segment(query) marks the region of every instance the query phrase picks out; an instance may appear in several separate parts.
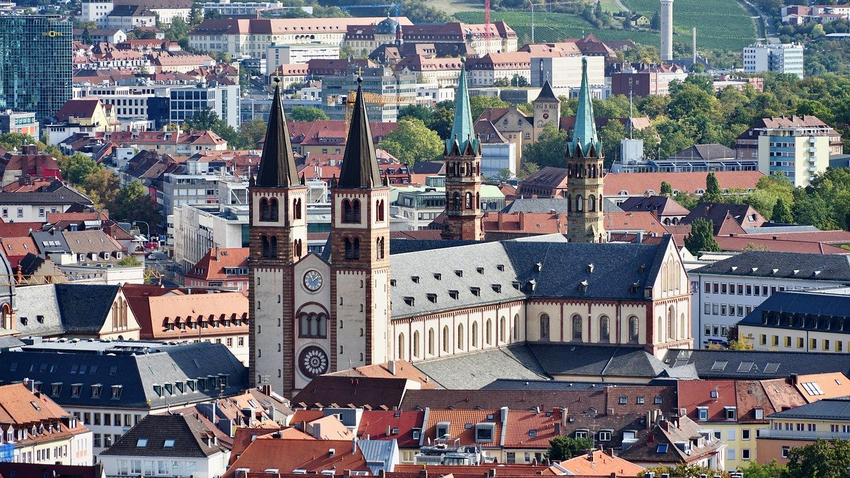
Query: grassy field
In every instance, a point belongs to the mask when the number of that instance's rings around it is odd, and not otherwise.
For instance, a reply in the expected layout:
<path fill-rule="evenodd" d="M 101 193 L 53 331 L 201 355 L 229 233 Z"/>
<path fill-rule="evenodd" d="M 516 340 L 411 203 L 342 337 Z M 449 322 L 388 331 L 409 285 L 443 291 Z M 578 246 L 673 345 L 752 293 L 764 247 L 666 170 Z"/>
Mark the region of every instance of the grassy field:
<path fill-rule="evenodd" d="M 691 28 L 697 26 L 697 43 L 699 49 L 739 50 L 755 41 L 757 31 L 751 19 L 735 0 L 676 0 L 674 7 L 675 43 L 686 45 L 688 52 L 691 47 Z M 658 34 L 654 32 L 598 29 L 580 17 L 570 14 L 535 12 L 535 42 L 550 42 L 579 37 L 592 33 L 602 40 L 625 40 L 630 39 L 642 44 L 658 46 L 659 40 Z M 531 20 L 529 11 L 494 11 L 491 15 L 493 21 L 505 21 L 518 33 L 520 45 L 531 40 Z M 659 6 L 658 0 L 622 0 L 626 7 L 651 17 Z M 483 11 L 461 11 L 453 14 L 460 21 L 470 23 L 482 23 L 484 16 Z"/>

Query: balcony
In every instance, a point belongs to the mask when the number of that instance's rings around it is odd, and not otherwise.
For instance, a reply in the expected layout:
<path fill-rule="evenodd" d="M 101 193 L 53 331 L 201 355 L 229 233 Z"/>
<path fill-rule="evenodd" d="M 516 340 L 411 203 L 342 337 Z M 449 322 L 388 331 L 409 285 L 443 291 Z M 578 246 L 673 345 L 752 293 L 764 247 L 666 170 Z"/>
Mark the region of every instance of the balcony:
<path fill-rule="evenodd" d="M 787 430 L 761 429 L 757 431 L 757 438 L 791 439 L 800 440 L 810 440 L 825 439 L 829 440 L 834 439 L 850 439 L 850 433 L 831 432 L 821 431 L 807 431 Z"/>
<path fill-rule="evenodd" d="M 817 152 L 817 148 L 813 147 L 809 147 L 807 151 L 812 154 L 816 153 Z"/>

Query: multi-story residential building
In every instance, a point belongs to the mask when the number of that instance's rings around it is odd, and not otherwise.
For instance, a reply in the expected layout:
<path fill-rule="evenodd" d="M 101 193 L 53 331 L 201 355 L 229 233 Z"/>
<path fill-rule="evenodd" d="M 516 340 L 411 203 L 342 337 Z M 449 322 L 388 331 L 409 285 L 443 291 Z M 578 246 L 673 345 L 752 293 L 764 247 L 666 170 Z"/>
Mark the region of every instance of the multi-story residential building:
<path fill-rule="evenodd" d="M 781 465 L 788 464 L 791 449 L 810 445 L 815 441 L 821 439 L 830 440 L 841 439 L 845 440 L 850 439 L 850 408 L 846 399 L 826 399 L 795 408 L 779 411 L 768 416 L 770 423 L 769 429 L 760 431 L 757 438 L 758 456 L 758 463 L 763 464 L 774 460 Z"/>
<path fill-rule="evenodd" d="M 183 275 L 183 283 L 188 287 L 208 287 L 225 289 L 248 290 L 248 249 L 244 247 L 228 247 L 226 248 L 213 248 L 196 264 Z"/>
<path fill-rule="evenodd" d="M 843 255 L 784 253 L 780 252 L 750 251 L 714 263 L 689 272 L 693 302 L 693 331 L 698 347 L 703 348 L 711 344 L 726 343 L 729 331 L 767 299 L 776 293 L 791 290 L 810 289 L 844 285 L 850 278 L 850 266 Z"/>
<path fill-rule="evenodd" d="M 493 86 L 497 82 L 509 82 L 522 77 L 527 84 L 531 79 L 531 53 L 514 51 L 509 53 L 489 53 L 479 58 L 468 60 L 467 67 L 470 78 L 470 86 L 477 87 L 484 87 Z"/>
<path fill-rule="evenodd" d="M 485 34 L 487 26 L 483 24 L 471 24 L 452 22 L 441 25 L 421 24 L 410 26 L 402 23 L 403 39 L 404 43 L 446 43 L 465 44 L 481 56 L 493 53 L 508 53 L 517 51 L 518 41 L 516 32 L 503 21 L 496 21 L 489 25 L 490 33 L 489 44 Z"/>
<path fill-rule="evenodd" d="M 166 413 L 176 405 L 188 405 L 236 395 L 246 388 L 244 367 L 223 344 L 199 343 L 170 345 L 162 342 L 62 340 L 43 342 L 25 346 L 18 351 L 0 352 L 0 380 L 6 383 L 31 379 L 33 389 L 56 402 L 93 433 L 89 449 L 96 454 L 109 447 L 146 415 Z"/>
<path fill-rule="evenodd" d="M 240 111 L 240 85 L 218 85 L 216 86 L 201 86 L 193 88 L 174 88 L 169 91 L 169 123 L 181 124 L 187 119 L 205 107 L 211 109 L 231 127 L 237 128 L 241 122 Z"/>
<path fill-rule="evenodd" d="M 682 81 L 687 77 L 687 73 L 683 68 L 673 64 L 663 64 L 659 65 L 628 65 L 619 71 L 611 72 L 611 95 L 629 95 L 630 93 L 637 97 L 644 97 L 650 95 L 669 95 L 669 85 L 671 81 L 676 80 Z"/>
<path fill-rule="evenodd" d="M 231 3 L 229 0 L 220 0 L 222 1 L 200 3 L 201 8 L 206 12 L 213 12 L 217 13 L 222 17 L 256 17 L 260 12 L 271 11 L 299 9 L 309 14 L 313 14 L 313 10 L 311 6 L 297 7 L 286 7 L 280 2 L 257 2 L 251 1 Z"/>
<path fill-rule="evenodd" d="M 35 139 L 40 138 L 39 133 L 39 125 L 34 112 L 15 112 L 10 109 L 5 111 L 0 111 L 0 134 L 15 133 L 28 135 Z"/>
<path fill-rule="evenodd" d="M 430 224 L 446 210 L 446 195 L 444 186 L 436 187 L 411 187 L 397 188 L 396 198 L 391 207 L 394 213 L 408 221 L 408 230 L 421 230 L 428 229 Z M 482 211 L 498 211 L 505 207 L 505 199 L 504 195 L 497 186 L 489 185 L 482 185 L 480 202 Z"/>
<path fill-rule="evenodd" d="M 764 127 L 755 126 L 740 136 L 748 137 L 753 132 L 757 137 L 757 150 L 759 170 L 765 174 L 786 176 L 796 187 L 806 187 L 816 174 L 825 172 L 829 164 L 830 155 L 842 153 L 841 146 L 833 144 L 837 132 L 814 116 L 792 117 L 785 118 L 763 118 Z"/>
<path fill-rule="evenodd" d="M 219 432 L 209 420 L 203 420 L 195 414 L 166 414 L 164 415 L 149 415 L 145 417 L 108 449 L 103 451 L 99 456 L 108 477 L 141 475 L 146 476 L 193 476 L 199 478 L 217 478 L 226 472 L 231 450 L 219 441 Z"/>
<path fill-rule="evenodd" d="M 3 431 L 0 435 L 0 444 L 5 460 L 23 463 L 78 465 L 86 466 L 92 464 L 92 432 L 44 393 L 34 390 L 32 382 L 27 382 L 0 386 L 0 407 L 4 412 L 0 422 Z"/>
<path fill-rule="evenodd" d="M 740 322 L 738 331 L 739 337 L 746 339 L 757 350 L 775 350 L 805 352 L 845 353 L 850 350 L 850 317 L 846 312 L 850 306 L 850 288 L 843 287 L 812 290 L 790 290 L 779 292 L 765 300 Z"/>
<path fill-rule="evenodd" d="M 795 43 L 789 44 L 765 44 L 757 43 L 743 49 L 743 55 L 744 73 L 772 72 L 797 75 L 800 79 L 804 77 L 804 45 Z"/>
<path fill-rule="evenodd" d="M 417 89 L 424 85 L 428 85 L 440 88 L 457 88 L 460 71 L 464 66 L 463 60 L 455 58 L 431 58 L 424 55 L 409 55 L 397 63 L 393 68 L 397 71 L 401 71 L 410 72 L 416 75 L 416 79 L 418 84 Z M 434 97 L 435 102 L 439 101 Z"/>
<path fill-rule="evenodd" d="M 127 7 L 149 11 L 154 23 L 159 22 L 166 25 L 170 25 L 175 17 L 188 21 L 192 5 L 192 1 L 184 0 L 97 0 L 83 0 L 81 7 L 81 20 L 97 22 L 100 26 L 108 25 L 110 15 L 117 10 L 121 10 Z M 130 26 L 127 32 L 134 28 Z"/>
<path fill-rule="evenodd" d="M 173 156 L 181 156 L 192 155 L 204 151 L 222 151 L 227 149 L 226 141 L 211 131 L 192 131 L 188 133 L 183 133 L 179 131 L 119 131 L 105 135 L 105 139 L 124 147 L 155 150 L 158 154 L 167 154 Z"/>
<path fill-rule="evenodd" d="M 351 49 L 360 56 L 365 56 L 370 54 L 381 45 L 390 44 L 400 38 L 401 33 L 401 27 L 395 19 L 388 17 L 375 24 L 369 25 L 349 25 L 345 36 L 343 45 Z"/>
<path fill-rule="evenodd" d="M 646 467 L 664 465 L 669 466 L 682 463 L 704 467 L 714 470 L 721 471 L 726 470 L 726 444 L 712 434 L 705 432 L 699 424 L 685 416 L 681 416 L 669 420 L 662 418 L 653 425 L 649 435 L 636 442 L 627 450 L 620 454 L 620 457 L 640 466 Z"/>
<path fill-rule="evenodd" d="M 26 222 L 37 222 L 42 223 L 46 222 L 46 214 L 50 212 L 64 212 L 73 207 L 89 208 L 93 206 L 92 200 L 72 188 L 65 186 L 60 180 L 55 180 L 47 187 L 39 191 L 32 191 L 25 193 L 19 193 L 0 191 L 0 217 L 3 221 Z"/>
<path fill-rule="evenodd" d="M 120 29 L 124 31 L 131 31 L 137 28 L 147 28 L 156 27 L 157 21 L 157 15 L 152 11 L 142 5 L 114 5 L 112 11 L 101 20 L 100 26 L 110 29 Z"/>
<path fill-rule="evenodd" d="M 204 21 L 189 33 L 189 46 L 195 50 L 218 53 L 226 53 L 235 58 L 262 58 L 269 44 L 286 45 L 322 44 L 342 46 L 349 26 L 356 25 L 373 25 L 383 21 L 386 17 L 350 17 L 346 18 L 308 18 L 286 19 L 251 19 L 227 18 Z M 399 22 L 404 26 L 413 25 L 406 17 L 400 17 Z"/>
<path fill-rule="evenodd" d="M 41 121 L 49 120 L 72 97 L 72 25 L 70 21 L 64 20 L 57 16 L 33 15 L 22 15 L 18 16 L 0 16 L 0 49 L 3 53 L 3 58 L 0 62 L 0 111 L 8 110 L 36 113 L 36 120 Z"/>

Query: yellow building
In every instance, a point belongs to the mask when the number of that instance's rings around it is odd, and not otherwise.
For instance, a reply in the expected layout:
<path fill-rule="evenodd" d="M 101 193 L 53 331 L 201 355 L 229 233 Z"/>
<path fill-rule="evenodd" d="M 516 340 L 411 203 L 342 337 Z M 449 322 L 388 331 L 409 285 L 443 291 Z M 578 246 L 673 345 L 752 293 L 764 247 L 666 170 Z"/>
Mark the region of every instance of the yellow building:
<path fill-rule="evenodd" d="M 822 439 L 832 440 L 837 439 L 850 439 L 850 404 L 845 400 L 825 399 L 796 408 L 778 412 L 769 416 L 770 424 L 769 429 L 761 430 L 757 440 L 759 463 L 765 463 L 775 459 L 781 465 L 786 464 L 791 449 L 812 444 L 815 440 Z"/>

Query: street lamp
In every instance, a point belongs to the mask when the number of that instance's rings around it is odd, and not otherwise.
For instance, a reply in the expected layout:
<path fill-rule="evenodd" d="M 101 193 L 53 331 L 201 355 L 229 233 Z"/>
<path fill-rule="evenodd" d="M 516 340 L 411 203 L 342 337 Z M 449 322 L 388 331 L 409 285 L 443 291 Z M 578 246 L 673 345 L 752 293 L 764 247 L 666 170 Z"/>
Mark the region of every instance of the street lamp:
<path fill-rule="evenodd" d="M 144 221 L 136 220 L 138 221 L 133 221 L 132 225 L 137 227 L 137 223 L 141 223 L 145 225 L 146 225 L 147 231 L 147 239 L 150 240 L 150 227 L 148 223 Z"/>

